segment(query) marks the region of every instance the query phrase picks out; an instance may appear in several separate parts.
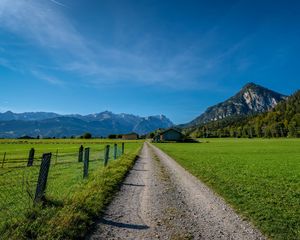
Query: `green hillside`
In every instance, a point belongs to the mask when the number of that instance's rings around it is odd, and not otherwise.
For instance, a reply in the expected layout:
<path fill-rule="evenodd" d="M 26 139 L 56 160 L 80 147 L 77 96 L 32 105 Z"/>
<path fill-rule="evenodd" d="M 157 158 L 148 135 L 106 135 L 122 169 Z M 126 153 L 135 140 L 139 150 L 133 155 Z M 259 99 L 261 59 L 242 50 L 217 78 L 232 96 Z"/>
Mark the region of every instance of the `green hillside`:
<path fill-rule="evenodd" d="M 300 89 L 286 100 L 281 102 L 274 108 L 268 112 L 252 116 L 239 116 L 226 118 L 218 121 L 214 121 L 204 124 L 189 128 L 185 128 L 184 131 L 194 137 L 300 137 Z"/>

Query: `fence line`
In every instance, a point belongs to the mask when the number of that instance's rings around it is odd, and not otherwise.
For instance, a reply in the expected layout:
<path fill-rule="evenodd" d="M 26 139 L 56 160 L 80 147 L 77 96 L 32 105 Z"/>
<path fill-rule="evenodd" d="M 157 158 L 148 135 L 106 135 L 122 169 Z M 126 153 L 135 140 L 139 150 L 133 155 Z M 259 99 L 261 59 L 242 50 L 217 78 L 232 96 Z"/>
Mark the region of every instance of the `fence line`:
<path fill-rule="evenodd" d="M 26 157 L 13 157 L 13 153 L 4 152 L 2 160 L 0 170 L 0 235 L 6 223 L 13 221 L 17 221 L 24 217 L 24 213 L 36 203 L 45 199 L 48 195 L 52 199 L 65 200 L 72 196 L 75 192 L 80 190 L 78 183 L 82 182 L 84 178 L 88 178 L 91 173 L 95 172 L 100 168 L 108 165 L 109 161 L 120 157 L 123 153 L 123 146 L 119 145 L 107 146 L 99 148 L 94 146 L 86 148 L 82 145 L 83 161 L 79 161 L 80 148 L 74 149 L 74 152 L 61 152 L 60 148 L 53 149 L 53 153 L 44 154 L 39 158 L 40 153 L 33 149 L 30 149 Z"/>
<path fill-rule="evenodd" d="M 3 158 L 2 165 L 2 169 L 4 167 L 4 163 L 6 158 L 6 153 L 5 151 Z"/>

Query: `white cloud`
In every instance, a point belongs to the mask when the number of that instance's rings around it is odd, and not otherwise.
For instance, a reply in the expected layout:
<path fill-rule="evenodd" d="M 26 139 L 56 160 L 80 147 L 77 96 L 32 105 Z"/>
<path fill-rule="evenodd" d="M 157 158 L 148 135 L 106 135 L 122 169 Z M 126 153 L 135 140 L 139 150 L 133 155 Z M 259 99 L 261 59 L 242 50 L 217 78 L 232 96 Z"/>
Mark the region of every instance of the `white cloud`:
<path fill-rule="evenodd" d="M 53 0 L 50 0 L 51 2 L 57 5 L 64 7 L 66 7 L 66 5 L 61 3 L 61 2 Z"/>
<path fill-rule="evenodd" d="M 34 70 L 31 71 L 34 76 L 39 79 L 47 82 L 53 85 L 59 86 L 63 86 L 64 84 L 64 82 L 55 77 L 51 76 L 41 72 Z"/>
<path fill-rule="evenodd" d="M 176 88 L 208 88 L 213 83 L 207 81 L 206 76 L 216 72 L 221 63 L 228 57 L 236 51 L 236 46 L 229 50 L 219 54 L 208 56 L 202 54 L 202 50 L 208 48 L 207 43 L 216 36 L 214 36 L 216 29 L 212 28 L 201 40 L 181 48 L 170 54 L 166 54 L 155 50 L 157 43 L 153 43 L 151 37 L 146 37 L 140 36 L 139 43 L 129 49 L 125 49 L 116 47 L 107 47 L 98 42 L 93 44 L 87 39 L 80 32 L 64 14 L 59 6 L 64 5 L 60 2 L 55 0 L 0 0 L 0 28 L 4 28 L 9 31 L 45 49 L 48 55 L 56 65 L 56 69 L 77 77 L 87 84 L 99 85 L 106 84 L 115 84 L 121 82 L 133 82 L 146 85 L 158 85 Z M 47 75 L 38 66 L 34 66 L 27 64 L 28 72 L 41 79 L 53 84 L 62 85 L 63 81 Z M 0 59 L 0 65 L 13 66 L 8 61 L 4 61 Z M 22 68 L 26 67 L 26 59 L 24 59 Z M 164 43 L 166 46 L 173 43 Z"/>
<path fill-rule="evenodd" d="M 17 69 L 12 63 L 4 58 L 0 58 L 0 66 L 4 67 L 13 71 L 16 71 Z"/>
<path fill-rule="evenodd" d="M 83 41 L 85 41 L 69 21 L 59 10 L 50 5 L 44 0 L 39 1 L 31 0 L 20 0 L 16 1 L 6 0 L 0 0 L 0 17 L 1 25 L 0 27 L 5 28 L 13 33 L 36 43 L 47 49 L 64 49 L 70 52 L 77 50 L 80 52 L 88 51 Z"/>

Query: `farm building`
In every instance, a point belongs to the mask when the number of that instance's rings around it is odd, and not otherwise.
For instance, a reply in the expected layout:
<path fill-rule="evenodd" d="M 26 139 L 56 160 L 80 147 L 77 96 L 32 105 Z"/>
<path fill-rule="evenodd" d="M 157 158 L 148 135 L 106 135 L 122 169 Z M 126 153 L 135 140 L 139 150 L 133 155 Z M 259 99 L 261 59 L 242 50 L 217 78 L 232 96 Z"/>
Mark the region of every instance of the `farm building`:
<path fill-rule="evenodd" d="M 184 135 L 178 130 L 174 128 L 169 128 L 171 129 L 168 129 L 160 133 L 159 138 L 160 141 L 182 141 L 184 139 Z"/>
<path fill-rule="evenodd" d="M 122 135 L 122 139 L 127 140 L 137 140 L 139 137 L 140 136 L 136 133 L 130 133 L 128 134 L 124 134 Z"/>

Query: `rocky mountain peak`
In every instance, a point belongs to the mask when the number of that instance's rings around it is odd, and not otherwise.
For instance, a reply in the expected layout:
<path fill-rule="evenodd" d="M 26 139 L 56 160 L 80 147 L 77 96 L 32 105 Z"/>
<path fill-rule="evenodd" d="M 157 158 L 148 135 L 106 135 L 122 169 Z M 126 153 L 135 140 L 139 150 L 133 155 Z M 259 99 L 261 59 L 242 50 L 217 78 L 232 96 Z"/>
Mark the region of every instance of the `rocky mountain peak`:
<path fill-rule="evenodd" d="M 239 115 L 247 115 L 264 112 L 269 110 L 275 107 L 280 101 L 285 99 L 286 96 L 276 92 L 254 83 L 250 82 L 243 86 L 241 90 L 236 94 L 225 101 L 208 108 L 205 112 L 188 124 L 189 126 L 201 124 L 216 120 L 225 119 L 223 118 Z"/>
<path fill-rule="evenodd" d="M 242 89 L 242 91 L 245 90 L 243 91 L 250 89 L 252 89 L 258 87 L 262 87 L 252 82 L 248 82 L 250 83 L 245 84 Z"/>
<path fill-rule="evenodd" d="M 275 107 L 278 103 L 280 101 L 286 98 L 284 95 L 278 93 L 254 83 L 248 83 L 242 88 L 241 92 L 244 103 L 245 104 L 247 105 L 250 111 L 259 112 L 263 112 L 270 109 Z"/>

